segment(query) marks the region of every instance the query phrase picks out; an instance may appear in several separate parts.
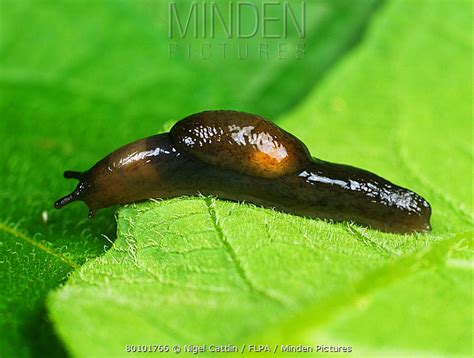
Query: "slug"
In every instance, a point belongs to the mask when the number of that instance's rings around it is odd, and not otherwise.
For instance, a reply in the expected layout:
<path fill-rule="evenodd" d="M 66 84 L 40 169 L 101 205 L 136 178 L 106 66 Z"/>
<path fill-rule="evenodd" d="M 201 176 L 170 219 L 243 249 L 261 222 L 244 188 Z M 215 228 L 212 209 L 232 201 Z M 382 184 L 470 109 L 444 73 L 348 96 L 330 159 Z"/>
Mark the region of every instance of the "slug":
<path fill-rule="evenodd" d="M 176 123 L 168 133 L 159 134 L 130 143 L 114 151 L 85 172 L 66 171 L 63 177 L 76 179 L 80 182 L 72 193 L 56 201 L 55 207 L 60 208 L 76 200 L 84 201 L 89 208 L 89 217 L 93 217 L 98 209 L 153 198 L 168 198 L 195 194 L 211 195 L 234 201 L 244 201 L 298 215 L 338 222 L 350 221 L 386 232 L 405 233 L 431 230 L 430 222 L 431 208 L 427 201 L 412 191 L 398 186 L 370 172 L 347 165 L 336 164 L 311 157 L 307 147 L 297 138 L 266 119 L 253 114 L 227 110 L 219 110 L 193 114 Z"/>

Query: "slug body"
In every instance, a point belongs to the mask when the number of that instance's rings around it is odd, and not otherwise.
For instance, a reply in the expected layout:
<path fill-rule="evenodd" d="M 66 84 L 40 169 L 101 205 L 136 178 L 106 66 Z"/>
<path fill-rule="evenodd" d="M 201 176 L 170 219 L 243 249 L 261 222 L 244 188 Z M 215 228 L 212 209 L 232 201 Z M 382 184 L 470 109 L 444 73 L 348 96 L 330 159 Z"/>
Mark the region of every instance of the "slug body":
<path fill-rule="evenodd" d="M 89 206 L 91 218 L 98 209 L 114 205 L 134 202 L 152 198 L 168 198 L 186 195 L 213 195 L 223 199 L 248 202 L 303 216 L 339 221 L 351 221 L 383 231 L 402 233 L 431 230 L 429 219 L 432 212 L 428 202 L 414 192 L 396 185 L 370 172 L 349 166 L 327 162 L 311 157 L 305 145 L 295 137 L 263 118 L 255 115 L 233 111 L 208 111 L 189 116 L 175 124 L 169 133 L 155 135 L 123 146 L 100 161 L 85 173 L 66 171 L 65 178 L 74 178 L 80 181 L 75 191 L 57 201 L 54 207 L 59 208 L 75 200 L 82 200 Z"/>

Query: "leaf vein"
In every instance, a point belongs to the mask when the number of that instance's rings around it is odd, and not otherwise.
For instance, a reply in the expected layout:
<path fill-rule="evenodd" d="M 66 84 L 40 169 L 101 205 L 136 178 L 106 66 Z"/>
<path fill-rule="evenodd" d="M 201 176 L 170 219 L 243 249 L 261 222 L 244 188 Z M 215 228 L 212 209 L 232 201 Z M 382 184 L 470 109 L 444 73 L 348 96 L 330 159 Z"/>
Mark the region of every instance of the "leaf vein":
<path fill-rule="evenodd" d="M 351 224 L 347 223 L 345 226 L 346 231 L 353 237 L 355 237 L 358 241 L 372 249 L 380 253 L 386 257 L 390 257 L 391 256 L 395 254 L 383 246 L 374 241 L 369 237 L 361 232 L 357 229 Z"/>
<path fill-rule="evenodd" d="M 2 222 L 0 222 L 0 230 L 10 234 L 11 235 L 26 242 L 30 244 L 36 248 L 50 255 L 55 257 L 66 264 L 74 269 L 78 269 L 80 266 L 64 255 L 54 250 L 31 238 L 25 234 L 9 226 Z"/>
<path fill-rule="evenodd" d="M 276 298 L 271 296 L 266 292 L 260 289 L 250 280 L 243 267 L 235 251 L 232 246 L 227 239 L 224 233 L 222 226 L 220 225 L 215 207 L 215 200 L 210 197 L 206 197 L 204 200 L 211 220 L 220 240 L 223 244 L 231 259 L 235 267 L 238 274 L 249 289 L 259 295 L 283 305 L 283 302 Z"/>

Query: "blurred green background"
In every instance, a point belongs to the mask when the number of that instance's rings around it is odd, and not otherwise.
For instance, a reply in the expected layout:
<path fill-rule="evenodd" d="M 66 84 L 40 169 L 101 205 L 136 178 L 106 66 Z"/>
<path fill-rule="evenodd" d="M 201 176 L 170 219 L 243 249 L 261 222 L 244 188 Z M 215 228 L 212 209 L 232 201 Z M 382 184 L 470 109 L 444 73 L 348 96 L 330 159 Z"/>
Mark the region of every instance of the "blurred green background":
<path fill-rule="evenodd" d="M 305 37 L 301 39 L 290 23 L 287 38 L 262 38 L 260 31 L 250 39 L 227 38 L 221 30 L 215 38 L 169 38 L 169 1 L 54 1 L 0 0 L 0 200 L 0 357 L 18 356 L 123 354 L 124 343 L 191 343 L 188 337 L 209 345 L 211 339 L 229 343 L 296 343 L 353 345 L 354 354 L 366 356 L 395 355 L 471 355 L 472 325 L 472 2 L 465 0 L 329 0 L 305 1 Z M 149 203 L 153 218 L 133 207 L 120 210 L 118 234 L 114 208 L 104 210 L 92 221 L 88 220 L 86 206 L 77 204 L 55 212 L 53 201 L 72 190 L 74 184 L 61 178 L 63 170 L 84 170 L 124 143 L 164 131 L 185 115 L 208 109 L 234 109 L 262 114 L 303 139 L 316 157 L 366 168 L 424 195 L 433 206 L 433 234 L 400 236 L 299 218 L 241 205 L 197 199 L 172 201 L 171 208 Z M 167 249 L 194 249 L 193 241 L 212 243 L 213 238 L 198 233 L 210 204 L 224 217 L 219 221 L 258 292 L 271 293 L 287 304 L 280 306 L 248 293 L 230 270 L 217 277 L 184 274 L 183 267 L 194 266 L 210 272 L 221 265 L 207 267 L 216 257 L 203 255 L 171 261 L 162 255 Z M 147 271 L 170 274 L 176 287 L 164 290 L 159 283 L 143 289 L 133 278 L 141 273 L 116 258 L 121 249 L 130 251 L 129 234 L 140 252 L 148 240 L 163 239 L 158 250 L 142 258 Z M 197 294 L 180 286 L 184 283 L 202 287 L 219 281 L 232 295 Z M 196 212 L 196 221 L 180 224 L 171 213 Z M 156 221 L 175 226 L 155 235 L 149 227 Z M 134 307 L 134 317 L 126 316 L 124 306 L 116 302 L 121 296 Z M 253 244 L 265 237 L 269 248 L 256 256 Z M 251 29 L 254 17 L 242 15 L 242 29 Z M 182 15 L 189 11 L 189 1 L 175 1 Z M 281 21 L 269 24 L 269 33 L 281 34 Z M 269 48 L 268 58 L 259 58 L 258 48 L 263 43 Z M 271 6 L 268 15 L 282 17 L 281 5 Z M 301 1 L 289 1 L 297 17 L 301 12 Z M 130 327 L 144 342 L 130 342 Z M 213 49 L 210 58 L 203 58 L 202 47 Z M 159 326 L 157 317 L 166 317 L 170 326 Z M 304 56 L 297 58 L 294 50 L 304 45 Z M 307 244 L 309 249 L 293 248 L 293 244 Z M 224 41 L 227 50 L 225 58 L 220 54 Z M 199 334 L 190 335 L 193 327 L 199 327 Z M 279 45 L 288 50 L 280 57 Z M 195 299 L 199 305 L 182 305 Z M 229 2 L 217 2 L 223 10 Z M 262 234 L 262 222 L 270 229 Z M 239 56 L 238 47 L 249 55 Z"/>

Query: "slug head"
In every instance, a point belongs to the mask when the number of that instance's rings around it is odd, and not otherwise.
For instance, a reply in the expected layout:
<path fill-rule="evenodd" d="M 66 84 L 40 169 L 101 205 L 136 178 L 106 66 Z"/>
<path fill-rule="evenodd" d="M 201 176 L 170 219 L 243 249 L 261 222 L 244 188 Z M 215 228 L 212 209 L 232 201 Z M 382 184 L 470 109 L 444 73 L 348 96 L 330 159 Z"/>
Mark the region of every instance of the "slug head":
<path fill-rule="evenodd" d="M 88 205 L 89 209 L 89 218 L 93 218 L 95 215 L 97 209 L 92 202 L 88 200 L 91 185 L 85 180 L 86 175 L 87 174 L 73 171 L 64 171 L 64 177 L 68 179 L 76 179 L 80 181 L 73 192 L 57 200 L 54 205 L 55 209 L 59 209 L 75 201 L 84 201 Z"/>
<path fill-rule="evenodd" d="M 97 210 L 114 205 L 134 202 L 153 197 L 159 197 L 166 194 L 169 190 L 166 186 L 161 185 L 161 174 L 176 162 L 178 154 L 170 144 L 168 133 L 135 141 L 119 148 L 98 162 L 90 169 L 82 173 L 70 171 L 64 173 L 65 178 L 79 179 L 79 183 L 73 192 L 56 201 L 55 205 L 58 209 L 74 201 L 83 201 L 89 208 L 89 217 L 93 217 Z"/>
<path fill-rule="evenodd" d="M 297 172 L 308 164 L 311 159 L 307 148 L 300 140 L 271 122 L 259 116 L 247 113 L 227 110 L 201 112 L 185 118 L 174 125 L 170 132 L 171 139 L 176 148 L 195 158 L 212 165 L 257 177 L 274 178 Z"/>

